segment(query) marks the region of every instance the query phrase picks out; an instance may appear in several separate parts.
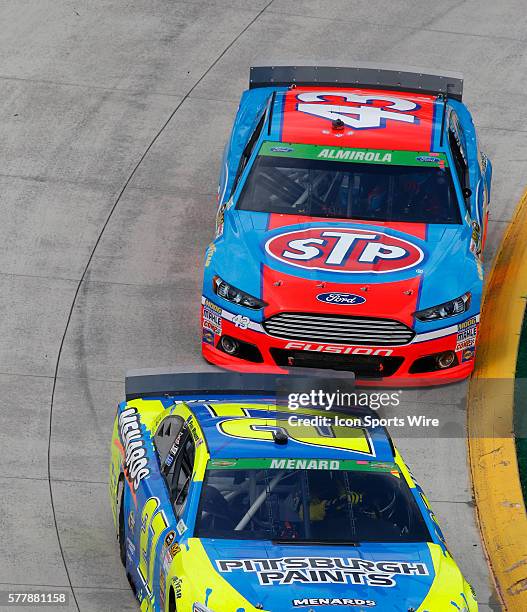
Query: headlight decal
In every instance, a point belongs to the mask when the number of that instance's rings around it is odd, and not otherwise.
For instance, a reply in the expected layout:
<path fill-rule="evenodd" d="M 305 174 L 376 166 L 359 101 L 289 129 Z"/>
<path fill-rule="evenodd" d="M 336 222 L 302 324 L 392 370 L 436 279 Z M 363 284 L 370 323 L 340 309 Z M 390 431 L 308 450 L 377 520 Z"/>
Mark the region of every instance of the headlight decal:
<path fill-rule="evenodd" d="M 418 320 L 423 322 L 440 320 L 461 314 L 469 310 L 471 299 L 471 292 L 467 292 L 457 298 L 437 305 L 432 307 L 415 312 L 414 315 Z"/>
<path fill-rule="evenodd" d="M 265 302 L 239 289 L 228 283 L 218 276 L 213 277 L 213 289 L 216 294 L 226 300 L 235 304 L 255 310 L 260 310 L 266 306 Z"/>

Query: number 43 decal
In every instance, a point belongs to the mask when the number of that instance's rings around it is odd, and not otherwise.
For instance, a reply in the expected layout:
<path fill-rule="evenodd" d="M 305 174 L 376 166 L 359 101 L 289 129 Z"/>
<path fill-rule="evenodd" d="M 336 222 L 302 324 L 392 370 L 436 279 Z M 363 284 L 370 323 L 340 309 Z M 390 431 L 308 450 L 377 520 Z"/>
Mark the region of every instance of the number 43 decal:
<path fill-rule="evenodd" d="M 298 94 L 297 98 L 299 102 L 297 106 L 298 111 L 333 121 L 339 119 L 347 126 L 357 129 L 377 128 L 384 127 L 387 119 L 407 123 L 416 123 L 416 116 L 407 112 L 419 109 L 417 104 L 411 101 L 387 95 L 362 95 L 350 92 L 340 91 L 328 91 L 326 92 L 305 92 Z M 357 106 L 331 104 L 326 101 L 327 96 L 334 98 L 342 98 L 345 102 L 357 104 Z M 384 101 L 383 106 L 372 106 L 373 101 Z"/>
<path fill-rule="evenodd" d="M 247 329 L 250 322 L 250 320 L 247 316 L 237 315 L 233 317 L 232 322 L 234 323 L 235 327 L 242 329 Z"/>

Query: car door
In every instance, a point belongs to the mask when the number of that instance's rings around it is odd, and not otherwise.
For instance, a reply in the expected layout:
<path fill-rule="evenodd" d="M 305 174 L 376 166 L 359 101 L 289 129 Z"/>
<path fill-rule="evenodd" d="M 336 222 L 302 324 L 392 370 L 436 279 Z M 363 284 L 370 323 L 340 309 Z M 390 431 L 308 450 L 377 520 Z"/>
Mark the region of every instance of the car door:
<path fill-rule="evenodd" d="M 159 453 L 161 473 L 165 482 L 174 518 L 173 528 L 166 533 L 159 554 L 158 574 L 159 596 L 159 610 L 165 610 L 168 603 L 167 598 L 168 590 L 171 584 L 175 593 L 179 587 L 179 577 L 170 574 L 170 566 L 179 549 L 179 543 L 186 538 L 187 530 L 186 513 L 190 487 L 194 470 L 196 455 L 196 449 L 193 435 L 188 425 L 189 421 L 173 415 L 170 425 L 171 429 L 169 438 L 159 442 L 163 451 Z"/>
<path fill-rule="evenodd" d="M 484 212 L 486 192 L 484 187 L 485 182 L 482 176 L 478 156 L 477 143 L 473 125 L 463 125 L 455 111 L 450 109 L 448 124 L 448 140 L 454 163 L 454 169 L 458 179 L 465 210 L 465 218 L 470 227 L 471 235 L 470 250 L 476 258 L 480 259 L 483 245 L 482 239 L 486 214 Z"/>

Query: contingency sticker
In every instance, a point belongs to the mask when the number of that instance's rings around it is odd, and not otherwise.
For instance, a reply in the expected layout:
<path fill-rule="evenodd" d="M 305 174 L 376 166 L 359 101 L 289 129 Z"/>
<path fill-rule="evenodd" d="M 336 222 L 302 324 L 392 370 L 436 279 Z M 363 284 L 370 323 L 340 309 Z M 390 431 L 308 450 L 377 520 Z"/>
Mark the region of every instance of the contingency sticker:
<path fill-rule="evenodd" d="M 475 345 L 477 333 L 477 321 L 476 317 L 473 317 L 457 325 L 458 328 L 456 342 L 456 351 L 473 348 Z"/>

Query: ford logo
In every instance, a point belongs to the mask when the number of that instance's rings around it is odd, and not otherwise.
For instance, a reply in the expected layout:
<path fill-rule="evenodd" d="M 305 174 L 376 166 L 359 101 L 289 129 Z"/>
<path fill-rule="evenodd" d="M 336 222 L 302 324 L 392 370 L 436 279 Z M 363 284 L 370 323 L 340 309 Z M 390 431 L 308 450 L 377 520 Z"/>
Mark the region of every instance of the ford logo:
<path fill-rule="evenodd" d="M 340 305 L 356 305 L 365 303 L 366 299 L 362 296 L 350 293 L 341 293 L 331 292 L 329 293 L 322 293 L 317 295 L 316 298 L 317 300 L 322 302 Z"/>

